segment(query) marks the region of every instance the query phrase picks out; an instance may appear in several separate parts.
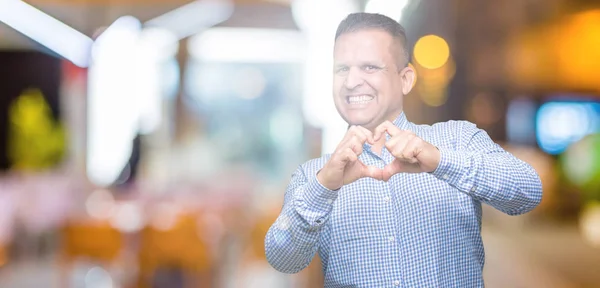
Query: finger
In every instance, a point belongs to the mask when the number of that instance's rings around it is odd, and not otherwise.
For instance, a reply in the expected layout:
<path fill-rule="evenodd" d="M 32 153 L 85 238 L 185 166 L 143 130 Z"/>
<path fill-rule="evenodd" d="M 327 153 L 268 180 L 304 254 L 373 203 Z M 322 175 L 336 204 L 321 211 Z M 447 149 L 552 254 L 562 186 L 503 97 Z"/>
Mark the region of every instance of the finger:
<path fill-rule="evenodd" d="M 370 144 L 375 144 L 374 137 L 373 133 L 369 130 L 361 126 L 357 126 L 359 131 L 363 133 L 361 134 L 364 134 L 366 138 L 366 141 Z"/>
<path fill-rule="evenodd" d="M 360 155 L 363 151 L 362 143 L 360 141 L 357 136 L 353 136 L 347 140 L 339 145 L 337 149 L 341 151 L 345 149 L 345 148 L 349 148 L 354 151 L 355 155 Z"/>
<path fill-rule="evenodd" d="M 401 157 L 406 161 L 412 164 L 418 163 L 418 159 L 417 156 L 420 152 L 422 149 L 422 140 L 416 137 L 414 137 L 410 140 L 409 140 L 404 149 L 401 153 Z"/>
<path fill-rule="evenodd" d="M 365 128 L 361 126 L 354 125 L 349 129 L 348 133 L 348 137 L 355 136 L 357 136 L 363 145 L 365 142 L 369 142 L 371 144 L 375 143 L 374 142 L 373 140 L 373 136 L 372 132 Z"/>
<path fill-rule="evenodd" d="M 411 139 L 412 137 L 409 135 L 399 135 L 395 137 L 394 137 L 388 141 L 387 141 L 385 145 L 388 150 L 394 157 L 398 159 L 402 159 L 403 158 L 402 154 L 405 150 L 406 146 Z"/>
<path fill-rule="evenodd" d="M 396 137 L 392 137 L 384 143 L 384 145 L 389 152 L 391 153 L 394 148 L 395 147 L 403 140 L 402 137 L 394 136 Z"/>
<path fill-rule="evenodd" d="M 338 150 L 336 150 L 332 156 L 332 160 L 335 162 L 342 164 L 342 166 L 346 166 L 348 162 L 350 162 L 354 161 L 355 156 L 354 158 L 352 155 L 356 156 L 356 154 L 352 151 L 350 147 L 345 147 Z"/>
<path fill-rule="evenodd" d="M 343 138 L 338 146 L 338 147 L 342 147 L 343 144 L 347 144 L 347 142 L 353 137 L 351 136 L 355 136 L 354 129 L 355 131 L 354 125 L 351 125 L 347 130 L 347 131 Z"/>
<path fill-rule="evenodd" d="M 357 155 L 353 150 L 348 147 L 344 149 L 342 155 L 342 161 L 347 164 L 350 163 L 352 163 L 358 160 L 358 156 Z"/>
<path fill-rule="evenodd" d="M 375 129 L 374 138 L 375 141 L 378 141 L 386 132 L 392 137 L 393 137 L 401 133 L 401 130 L 397 127 L 391 122 L 390 121 L 386 121 L 381 124 Z"/>
<path fill-rule="evenodd" d="M 394 161 L 393 161 L 389 164 L 385 166 L 381 173 L 382 173 L 382 180 L 388 182 L 394 175 L 403 171 L 403 166 L 402 162 L 396 160 Z"/>
<path fill-rule="evenodd" d="M 377 141 L 380 139 L 385 132 L 386 131 L 386 127 L 384 125 L 385 122 L 376 127 L 376 129 L 374 131 L 374 140 Z"/>
<path fill-rule="evenodd" d="M 341 144 L 339 144 L 338 149 L 342 149 L 346 147 L 350 147 L 358 156 L 363 152 L 363 146 L 367 140 L 373 144 L 374 142 L 372 139 L 372 133 L 363 127 L 357 126 L 352 126 L 344 138 Z"/>
<path fill-rule="evenodd" d="M 354 136 L 348 141 L 347 146 L 356 154 L 354 155 L 358 155 L 362 154 L 363 150 L 363 144 L 359 139 L 358 137 Z"/>

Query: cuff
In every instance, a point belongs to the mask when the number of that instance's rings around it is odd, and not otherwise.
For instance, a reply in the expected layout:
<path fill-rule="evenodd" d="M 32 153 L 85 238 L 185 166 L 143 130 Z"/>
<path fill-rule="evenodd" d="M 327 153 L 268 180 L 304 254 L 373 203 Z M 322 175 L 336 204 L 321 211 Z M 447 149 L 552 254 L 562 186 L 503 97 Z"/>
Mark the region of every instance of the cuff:
<path fill-rule="evenodd" d="M 457 151 L 450 150 L 439 148 L 441 157 L 440 162 L 438 166 L 431 174 L 437 178 L 446 182 L 452 185 L 455 185 L 459 183 L 462 175 L 464 174 L 465 164 L 466 159 L 464 154 Z"/>
<path fill-rule="evenodd" d="M 315 173 L 309 180 L 307 184 L 303 198 L 310 210 L 314 211 L 313 215 L 317 216 L 311 224 L 316 225 L 320 225 L 324 223 L 326 219 L 325 219 L 332 209 L 334 201 L 338 198 L 338 191 L 331 190 L 323 186 L 318 180 Z"/>

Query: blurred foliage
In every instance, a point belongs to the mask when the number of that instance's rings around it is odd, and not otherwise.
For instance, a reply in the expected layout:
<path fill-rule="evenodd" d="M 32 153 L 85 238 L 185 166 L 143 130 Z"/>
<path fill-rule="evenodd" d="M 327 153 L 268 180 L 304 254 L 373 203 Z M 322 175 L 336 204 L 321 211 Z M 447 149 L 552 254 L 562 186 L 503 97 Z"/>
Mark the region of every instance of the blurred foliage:
<path fill-rule="evenodd" d="M 584 203 L 591 201 L 600 201 L 600 134 L 592 134 L 583 138 L 570 146 L 560 157 L 560 163 L 562 167 L 562 172 L 566 177 L 569 184 L 574 186 L 581 191 Z"/>
<path fill-rule="evenodd" d="M 54 120 L 51 110 L 42 93 L 39 89 L 27 89 L 12 103 L 9 109 L 9 119 L 8 156 L 12 164 L 12 170 L 33 171 L 46 169 L 57 165 L 62 159 L 66 149 L 66 137 L 64 128 L 59 122 Z"/>

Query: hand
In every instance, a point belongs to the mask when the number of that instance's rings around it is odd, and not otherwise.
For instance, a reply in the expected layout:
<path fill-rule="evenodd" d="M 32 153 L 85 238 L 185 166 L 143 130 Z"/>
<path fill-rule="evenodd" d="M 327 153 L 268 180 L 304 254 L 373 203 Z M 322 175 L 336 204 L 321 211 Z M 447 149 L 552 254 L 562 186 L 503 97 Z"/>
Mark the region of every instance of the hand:
<path fill-rule="evenodd" d="M 389 164 L 384 167 L 382 176 L 384 181 L 388 181 L 392 176 L 398 173 L 413 173 L 432 172 L 438 167 L 441 157 L 440 152 L 436 147 L 420 138 L 410 131 L 405 130 L 401 130 L 388 120 L 377 127 L 374 134 L 374 141 L 378 141 L 387 132 L 391 137 L 385 144 L 386 149 L 396 158 Z"/>
<path fill-rule="evenodd" d="M 358 156 L 363 152 L 363 146 L 366 142 L 373 144 L 374 142 L 372 133 L 364 127 L 357 126 L 353 126 L 348 129 L 346 134 L 328 161 L 324 166 L 317 174 L 318 181 L 325 187 L 331 190 L 338 190 L 343 186 L 351 183 L 361 178 L 369 177 L 382 180 L 382 170 L 376 167 L 366 165 L 358 160 Z"/>

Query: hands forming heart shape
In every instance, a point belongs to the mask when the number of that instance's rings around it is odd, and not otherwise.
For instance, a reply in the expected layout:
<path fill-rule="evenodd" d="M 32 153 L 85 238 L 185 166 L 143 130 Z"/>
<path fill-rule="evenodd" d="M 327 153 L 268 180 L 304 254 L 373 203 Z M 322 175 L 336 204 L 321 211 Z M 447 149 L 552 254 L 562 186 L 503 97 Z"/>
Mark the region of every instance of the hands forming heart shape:
<path fill-rule="evenodd" d="M 400 129 L 390 122 L 386 121 L 377 127 L 373 133 L 362 126 L 353 126 L 349 128 L 345 136 L 336 149 L 329 160 L 317 175 L 319 182 L 328 189 L 336 190 L 361 178 L 368 177 L 383 181 L 387 181 L 394 175 L 398 173 L 414 173 L 431 172 L 436 169 L 440 161 L 440 152 L 436 147 L 420 138 L 410 131 Z M 383 146 L 396 158 L 382 169 L 372 166 L 368 166 L 357 158 L 363 151 L 363 145 L 367 143 L 374 145 L 381 144 L 381 140 L 386 134 L 390 135 L 390 139 L 386 141 Z"/>

